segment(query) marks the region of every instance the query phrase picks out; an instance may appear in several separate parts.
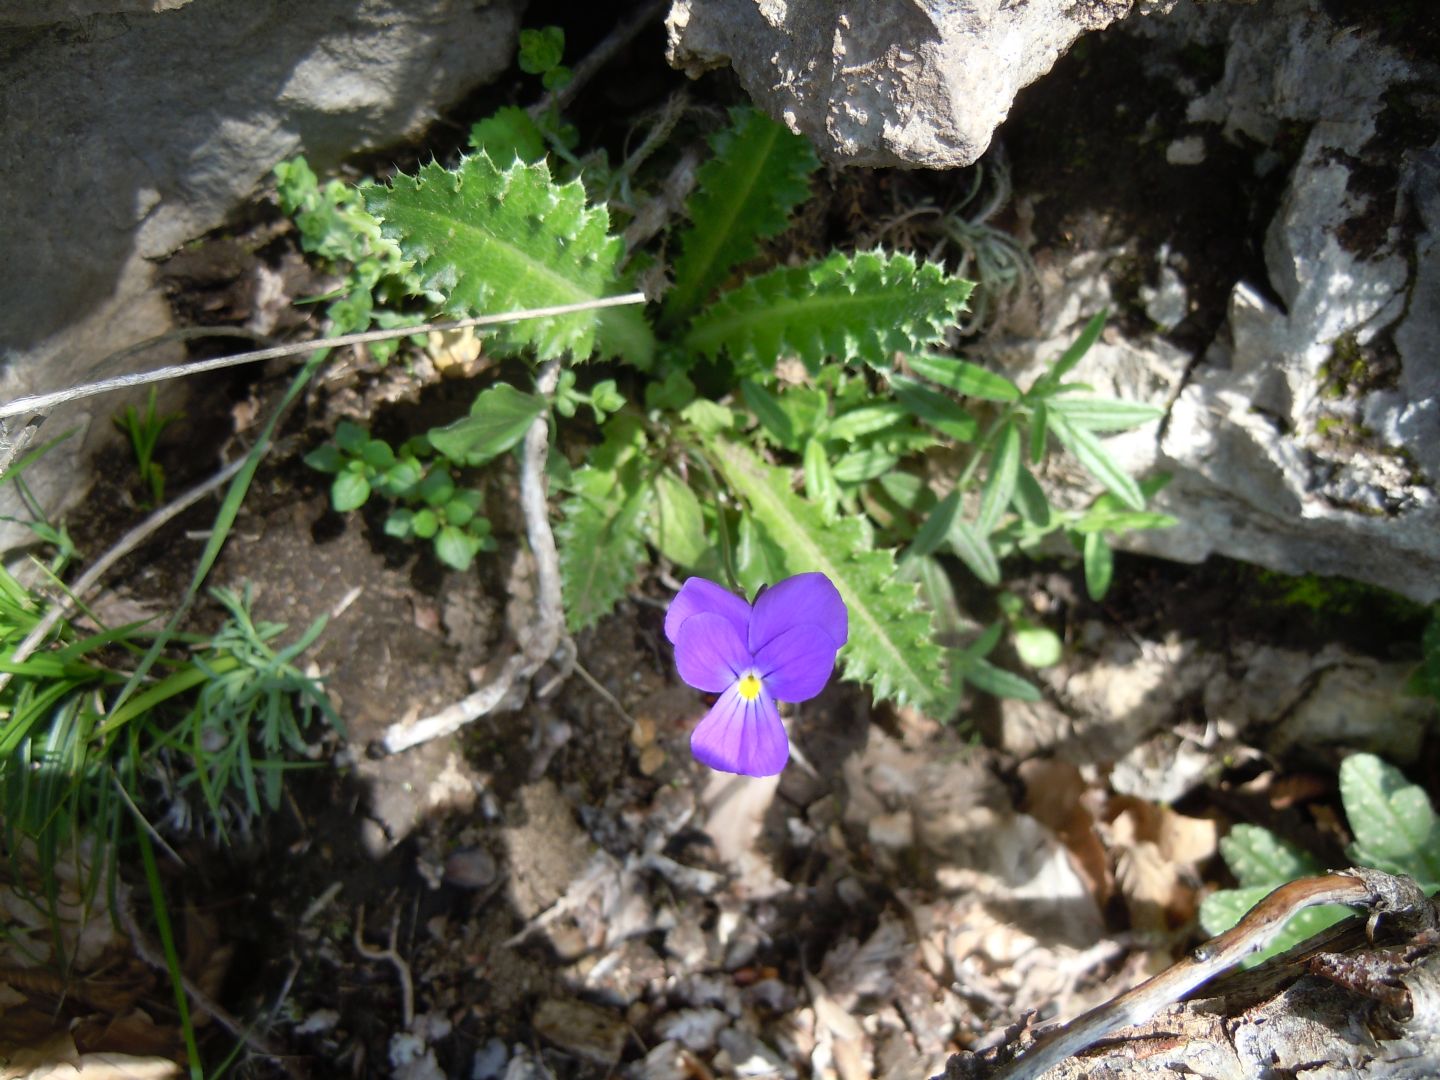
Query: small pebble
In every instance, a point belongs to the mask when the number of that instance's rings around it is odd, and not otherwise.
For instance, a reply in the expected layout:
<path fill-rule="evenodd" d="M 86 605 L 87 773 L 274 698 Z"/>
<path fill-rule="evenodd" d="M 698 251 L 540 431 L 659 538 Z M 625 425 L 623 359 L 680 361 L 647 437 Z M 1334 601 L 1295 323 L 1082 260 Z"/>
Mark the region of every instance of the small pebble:
<path fill-rule="evenodd" d="M 477 890 L 487 887 L 496 880 L 498 870 L 494 858 L 483 848 L 471 847 L 455 850 L 445 859 L 443 879 L 446 883 L 459 888 Z"/>

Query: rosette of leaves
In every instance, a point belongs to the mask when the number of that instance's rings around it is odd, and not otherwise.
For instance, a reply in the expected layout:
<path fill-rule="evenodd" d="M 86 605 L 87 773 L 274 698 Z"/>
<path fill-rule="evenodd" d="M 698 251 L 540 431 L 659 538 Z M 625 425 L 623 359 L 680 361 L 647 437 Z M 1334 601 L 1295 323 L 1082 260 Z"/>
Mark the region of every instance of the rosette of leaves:
<path fill-rule="evenodd" d="M 429 541 L 437 558 L 445 565 L 464 571 L 479 553 L 494 549 L 490 521 L 480 513 L 484 499 L 478 491 L 458 487 L 452 470 L 480 466 L 517 445 L 546 406 L 544 399 L 501 383 L 478 394 L 467 416 L 407 441 L 397 450 L 350 421 L 337 425 L 334 442 L 323 444 L 303 459 L 312 468 L 335 475 L 331 487 L 331 506 L 340 513 L 363 507 L 373 492 L 398 503 L 385 519 L 385 534 L 401 539 Z"/>
<path fill-rule="evenodd" d="M 1342 761 L 1340 772 L 1340 796 L 1353 837 L 1346 854 L 1356 865 L 1414 877 L 1428 894 L 1440 889 L 1440 822 L 1423 788 L 1410 783 L 1400 771 L 1372 754 L 1355 754 Z M 1313 855 L 1260 827 L 1241 823 L 1220 841 L 1220 852 L 1239 887 L 1217 891 L 1203 900 L 1198 918 L 1207 934 L 1220 934 L 1234 926 L 1251 908 L 1274 889 L 1300 877 L 1325 873 L 1326 869 Z M 1351 914 L 1348 909 L 1336 905 L 1306 909 L 1294 917 L 1270 947 L 1245 961 L 1249 967 L 1290 948 Z"/>

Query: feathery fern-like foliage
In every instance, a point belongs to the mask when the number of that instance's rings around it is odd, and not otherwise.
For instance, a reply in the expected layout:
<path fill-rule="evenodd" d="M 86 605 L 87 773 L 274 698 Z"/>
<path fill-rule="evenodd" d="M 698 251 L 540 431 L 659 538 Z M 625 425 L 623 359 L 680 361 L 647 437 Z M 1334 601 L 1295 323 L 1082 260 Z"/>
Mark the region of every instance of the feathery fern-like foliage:
<path fill-rule="evenodd" d="M 606 209 L 587 206 L 581 183 L 554 184 L 546 164 L 517 161 L 502 170 L 483 152 L 464 158 L 453 171 L 432 162 L 413 176 L 398 174 L 389 187 L 370 185 L 364 189 L 366 209 L 380 220 L 383 235 L 398 242 L 404 255 L 415 262 L 424 289 L 444 302 L 446 312 L 460 317 L 592 300 L 623 291 L 616 268 L 621 242 L 610 234 Z M 623 307 L 500 326 L 495 336 L 500 348 L 516 352 L 531 347 L 542 360 L 568 353 L 580 361 L 596 351 L 647 367 L 654 348 L 653 334 L 638 311 Z"/>
<path fill-rule="evenodd" d="M 850 641 L 840 654 L 846 679 L 869 684 L 878 700 L 890 699 L 923 707 L 937 702 L 943 695 L 942 654 L 935 641 L 931 616 L 918 605 L 915 584 L 899 579 L 893 551 L 873 549 L 868 532 L 857 517 L 827 520 L 818 507 L 793 493 L 787 471 L 767 465 L 740 445 L 717 441 L 712 449 L 730 488 L 747 503 L 751 520 L 766 531 L 783 559 L 786 574 L 821 570 L 835 583 L 850 612 Z"/>
<path fill-rule="evenodd" d="M 725 294 L 697 317 L 683 343 L 692 351 L 712 358 L 725 351 L 745 370 L 769 369 L 781 355 L 797 355 L 813 372 L 829 356 L 887 367 L 895 351 L 915 351 L 938 344 L 963 310 L 973 284 L 949 275 L 937 264 L 919 263 L 910 255 L 870 251 L 847 256 L 838 252 L 810 266 L 780 268 L 751 279 Z"/>
<path fill-rule="evenodd" d="M 700 306 L 735 266 L 757 255 L 760 240 L 779 234 L 785 227 L 791 211 L 808 196 L 808 179 L 819 163 L 809 142 L 753 108 L 731 110 L 731 125 L 715 134 L 709 141 L 715 156 L 698 169 L 696 190 L 687 204 L 691 225 L 680 235 L 680 253 L 674 263 L 674 284 L 664 301 L 663 321 L 671 326 Z"/>

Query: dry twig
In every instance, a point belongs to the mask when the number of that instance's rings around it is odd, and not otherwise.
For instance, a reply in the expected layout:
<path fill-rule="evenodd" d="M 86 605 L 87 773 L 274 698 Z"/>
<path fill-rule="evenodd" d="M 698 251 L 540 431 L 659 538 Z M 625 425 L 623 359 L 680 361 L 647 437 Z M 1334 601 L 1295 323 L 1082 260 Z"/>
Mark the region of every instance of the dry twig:
<path fill-rule="evenodd" d="M 0 405 L 0 418 L 45 410 L 60 404 L 117 390 L 265 360 L 298 355 L 324 349 L 396 339 L 436 331 L 446 331 L 557 316 L 585 311 L 644 303 L 645 295 L 637 292 L 578 303 L 468 318 L 456 321 L 435 322 L 311 340 L 121 376 L 51 393 L 20 398 Z"/>
<path fill-rule="evenodd" d="M 548 416 L 537 417 L 523 440 L 520 473 L 520 501 L 529 543 L 536 566 L 536 612 L 531 632 L 521 644 L 521 651 L 507 660 L 496 677 L 482 688 L 437 713 L 408 724 L 399 723 L 389 726 L 378 747 L 387 753 L 395 753 L 444 736 L 497 709 L 524 686 L 566 644 L 558 553 L 550 525 L 544 482 L 544 470 L 549 438 Z M 559 361 L 548 361 L 537 378 L 537 391 L 544 396 L 553 393 L 559 378 Z"/>
<path fill-rule="evenodd" d="M 353 942 L 358 953 L 367 960 L 389 962 L 396 971 L 401 988 L 403 1030 L 410 1030 L 414 1016 L 414 993 L 410 967 L 397 950 L 400 913 L 398 906 L 392 918 L 387 945 L 384 950 L 373 949 L 364 943 L 365 911 L 363 903 L 357 910 Z"/>
<path fill-rule="evenodd" d="M 1435 910 L 1415 881 L 1363 868 L 1353 868 L 1333 874 L 1291 882 L 1272 891 L 1230 930 L 1197 947 L 1189 955 L 1156 976 L 1063 1026 L 992 1075 L 992 1080 L 1039 1080 L 1045 1073 L 1120 1028 L 1144 1022 L 1212 978 L 1269 945 L 1294 915 L 1309 907 L 1331 904 L 1370 908 L 1369 930 L 1381 916 L 1434 922 Z"/>

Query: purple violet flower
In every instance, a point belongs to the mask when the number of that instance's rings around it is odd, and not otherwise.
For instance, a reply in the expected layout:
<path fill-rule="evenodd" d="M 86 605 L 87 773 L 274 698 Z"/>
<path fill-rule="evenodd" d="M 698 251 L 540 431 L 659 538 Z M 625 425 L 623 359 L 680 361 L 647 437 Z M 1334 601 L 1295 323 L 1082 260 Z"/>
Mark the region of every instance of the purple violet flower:
<path fill-rule="evenodd" d="M 691 735 L 692 754 L 703 764 L 720 771 L 759 777 L 779 774 L 789 759 L 788 741 L 775 701 L 801 702 L 818 695 L 830 678 L 838 649 L 848 641 L 848 611 L 837 589 L 824 574 L 816 572 L 792 576 L 761 592 L 753 606 L 720 585 L 697 576 L 687 580 L 667 610 L 664 632 L 674 647 L 678 673 L 690 687 L 721 696 Z"/>

